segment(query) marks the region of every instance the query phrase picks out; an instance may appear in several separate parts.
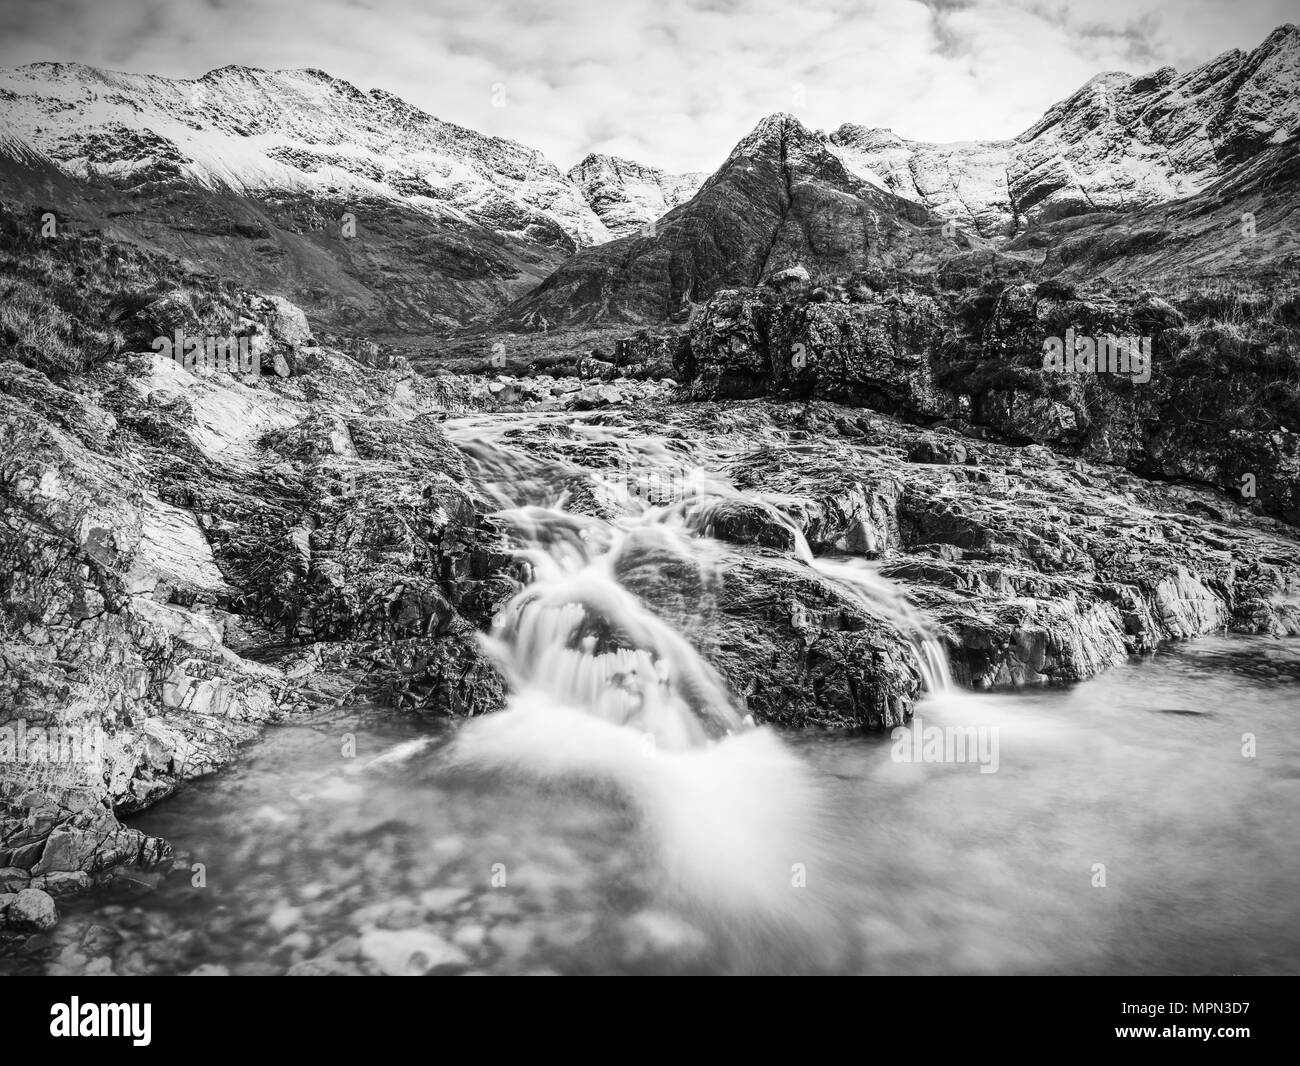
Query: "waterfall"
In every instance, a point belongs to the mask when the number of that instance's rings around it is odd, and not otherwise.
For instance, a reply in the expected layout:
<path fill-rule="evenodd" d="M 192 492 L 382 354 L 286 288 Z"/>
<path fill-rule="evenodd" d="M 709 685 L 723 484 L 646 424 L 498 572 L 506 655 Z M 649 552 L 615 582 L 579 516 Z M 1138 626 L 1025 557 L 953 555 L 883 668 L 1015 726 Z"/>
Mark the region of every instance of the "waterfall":
<path fill-rule="evenodd" d="M 508 681 L 510 695 L 504 711 L 472 720 L 460 728 L 449 757 L 458 763 L 549 784 L 564 781 L 612 786 L 638 811 L 640 823 L 659 848 L 655 868 L 667 890 L 697 909 L 768 916 L 788 928 L 825 913 L 791 887 L 810 863 L 827 871 L 836 861 L 822 825 L 821 788 L 804 763 L 772 729 L 757 726 L 733 702 L 723 678 L 672 622 L 656 614 L 627 582 L 631 573 L 679 586 L 682 574 L 697 574 L 702 590 L 717 586 L 725 547 L 710 536 L 719 522 L 744 514 L 869 611 L 913 639 L 928 691 L 939 692 L 950 683 L 942 650 L 923 619 L 898 589 L 864 563 L 817 559 L 793 519 L 769 499 L 739 491 L 731 481 L 696 462 L 686 442 L 633 438 L 610 427 L 579 420 L 545 429 L 566 442 L 553 456 L 538 458 L 512 446 L 511 426 L 538 424 L 536 415 L 491 425 L 475 419 L 453 420 L 446 425 L 472 473 L 473 488 L 499 507 L 494 516 L 509 536 L 526 574 L 482 641 Z M 567 506 L 580 491 L 586 515 Z"/>
<path fill-rule="evenodd" d="M 953 686 L 946 651 L 929 622 L 895 583 L 884 577 L 871 562 L 860 559 L 815 559 L 810 556 L 807 561 L 813 568 L 848 592 L 869 612 L 890 622 L 910 639 L 917 653 L 925 691 L 932 695 L 940 695 L 950 692 Z"/>

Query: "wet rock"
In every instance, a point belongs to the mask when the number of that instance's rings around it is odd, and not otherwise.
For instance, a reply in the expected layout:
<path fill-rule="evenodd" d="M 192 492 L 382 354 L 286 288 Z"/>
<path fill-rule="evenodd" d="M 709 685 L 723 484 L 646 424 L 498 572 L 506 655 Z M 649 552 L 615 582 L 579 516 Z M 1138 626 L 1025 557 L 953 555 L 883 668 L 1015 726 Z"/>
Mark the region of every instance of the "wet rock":
<path fill-rule="evenodd" d="M 1090 290 L 1017 282 L 983 290 L 950 291 L 917 279 L 897 279 L 889 289 L 866 289 L 852 303 L 814 302 L 767 287 L 718 290 L 694 318 L 687 347 L 676 354 L 676 374 L 692 397 L 701 399 L 820 398 L 955 427 L 1010 442 L 1037 442 L 1100 463 L 1121 464 L 1140 475 L 1200 482 L 1234 495 L 1243 505 L 1300 525 L 1300 410 L 1293 395 L 1277 395 L 1271 370 L 1279 347 L 1294 346 L 1294 322 L 1281 313 L 1270 316 L 1248 301 L 1201 300 L 1195 290 L 1169 301 L 1149 292 Z M 1085 369 L 1053 370 L 1043 359 L 1051 341 L 1081 345 Z M 961 462 L 956 441 L 919 442 L 915 462 Z M 1111 338 L 1132 340 L 1121 354 Z"/>
<path fill-rule="evenodd" d="M 346 976 L 356 972 L 336 960 L 321 958 L 305 959 L 293 965 L 286 971 L 286 976 L 295 977 L 302 976 L 306 977 L 317 976 Z"/>
<path fill-rule="evenodd" d="M 457 887 L 450 886 L 430 889 L 421 892 L 419 897 L 420 903 L 431 915 L 442 915 L 456 910 L 460 904 L 469 899 L 470 893 L 465 889 Z"/>
<path fill-rule="evenodd" d="M 82 870 L 68 872 L 56 872 L 34 877 L 31 882 L 31 887 L 40 889 L 53 896 L 59 896 L 84 891 L 90 887 L 92 883 L 90 876 Z"/>
<path fill-rule="evenodd" d="M 469 959 L 461 949 L 429 930 L 411 929 L 396 931 L 373 929 L 361 933 L 360 950 L 363 959 L 387 976 L 418 976 L 438 970 L 462 968 L 468 965 Z"/>
<path fill-rule="evenodd" d="M 29 932 L 44 933 L 52 929 L 58 924 L 59 914 L 54 899 L 47 893 L 38 889 L 26 888 L 17 893 L 9 905 L 6 917 L 6 923 L 9 928 L 19 932 Z"/>
<path fill-rule="evenodd" d="M 623 402 L 623 392 L 617 387 L 610 385 L 596 385 L 583 388 L 571 397 L 568 403 L 575 410 L 584 411 L 606 407 Z"/>
<path fill-rule="evenodd" d="M 679 964 L 699 955 L 709 946 L 708 936 L 680 917 L 665 911 L 644 910 L 624 921 L 622 930 L 626 949 L 631 957 L 639 960 L 659 958 L 670 959 Z"/>
<path fill-rule="evenodd" d="M 486 939 L 488 931 L 487 926 L 477 923 L 472 923 L 458 926 L 451 939 L 455 945 L 472 954 L 477 953 L 482 947 Z"/>

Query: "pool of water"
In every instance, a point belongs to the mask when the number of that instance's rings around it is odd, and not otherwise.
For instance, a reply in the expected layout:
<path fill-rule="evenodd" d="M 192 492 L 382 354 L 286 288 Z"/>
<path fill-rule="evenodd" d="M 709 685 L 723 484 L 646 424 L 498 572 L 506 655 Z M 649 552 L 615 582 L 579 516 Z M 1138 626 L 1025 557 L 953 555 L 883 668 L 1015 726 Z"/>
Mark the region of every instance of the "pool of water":
<path fill-rule="evenodd" d="M 631 789 L 598 772 L 546 780 L 458 763 L 448 756 L 459 726 L 403 721 L 364 707 L 271 729 L 228 771 L 195 783 L 130 822 L 176 846 L 173 868 L 129 874 L 85 897 L 61 901 L 64 919 L 53 933 L 0 960 L 0 973 L 186 974 L 205 967 L 236 973 L 691 973 L 736 972 L 984 973 L 1296 973 L 1300 968 L 1300 852 L 1295 846 L 1300 790 L 1300 641 L 1217 636 L 1174 647 L 1067 689 L 931 698 L 919 707 L 919 736 L 799 734 L 779 738 L 816 791 L 815 818 L 802 839 L 785 829 L 759 861 L 732 848 L 727 819 L 748 817 L 748 833 L 780 811 L 786 780 L 747 796 L 765 763 L 752 760 L 749 773 L 679 790 L 676 779 Z M 973 742 L 950 759 L 926 760 L 926 739 L 954 727 Z M 670 884 L 663 877 L 689 846 L 692 864 Z M 676 806 L 667 820 L 654 805 Z"/>

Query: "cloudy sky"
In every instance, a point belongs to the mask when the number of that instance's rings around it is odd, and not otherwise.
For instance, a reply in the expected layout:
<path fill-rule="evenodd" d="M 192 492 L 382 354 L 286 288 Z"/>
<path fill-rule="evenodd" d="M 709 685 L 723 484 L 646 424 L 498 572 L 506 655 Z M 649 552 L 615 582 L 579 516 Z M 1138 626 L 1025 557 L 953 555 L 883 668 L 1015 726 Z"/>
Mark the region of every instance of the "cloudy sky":
<path fill-rule="evenodd" d="M 675 171 L 712 170 L 763 115 L 790 110 L 810 126 L 831 129 L 845 122 L 892 128 L 905 137 L 940 141 L 1013 136 L 1031 124 L 1047 107 L 1102 70 L 1142 72 L 1169 64 L 1183 71 L 1233 47 L 1250 50 L 1294 13 L 1294 0 L 539 0 L 24 0 L 0 0 L 0 67 L 51 59 L 175 77 L 195 77 L 228 63 L 271 68 L 317 67 L 366 89 L 384 88 L 444 119 L 540 148 L 564 170 L 592 150 L 623 155 Z"/>

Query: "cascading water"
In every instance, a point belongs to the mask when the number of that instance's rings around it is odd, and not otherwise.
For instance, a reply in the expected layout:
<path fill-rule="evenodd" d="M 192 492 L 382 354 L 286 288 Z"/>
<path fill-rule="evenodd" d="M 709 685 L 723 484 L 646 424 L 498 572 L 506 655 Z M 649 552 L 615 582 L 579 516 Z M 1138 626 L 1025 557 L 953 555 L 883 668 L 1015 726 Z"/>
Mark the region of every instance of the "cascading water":
<path fill-rule="evenodd" d="M 499 613 L 485 644 L 509 682 L 511 694 L 506 710 L 466 724 L 448 756 L 458 764 L 534 777 L 541 781 L 576 780 L 611 786 L 634 807 L 658 850 L 652 867 L 661 872 L 665 890 L 699 910 L 748 918 L 764 912 L 781 924 L 826 920 L 826 911 L 791 889 L 800 869 L 830 870 L 832 847 L 823 834 L 819 788 L 805 764 L 769 729 L 756 726 L 734 708 L 722 679 L 681 630 L 649 609 L 627 582 L 628 573 L 692 573 L 703 591 L 718 584 L 718 547 L 709 534 L 737 503 L 760 508 L 792 534 L 798 557 L 916 640 L 928 689 L 936 692 L 948 683 L 945 662 L 919 616 L 883 577 L 851 564 L 817 560 L 790 517 L 766 501 L 740 493 L 728 480 L 689 462 L 689 452 L 662 441 L 629 439 L 599 425 L 572 423 L 565 430 L 593 449 L 610 476 L 592 478 L 591 467 L 535 458 L 510 447 L 508 430 L 469 419 L 448 425 L 485 496 L 501 506 L 495 517 L 508 529 L 530 576 Z M 614 517 L 595 518 L 568 510 L 572 485 L 594 483 L 599 497 L 594 510 Z"/>
<path fill-rule="evenodd" d="M 659 889 L 694 913 L 722 920 L 768 915 L 780 927 L 813 920 L 818 908 L 791 888 L 791 870 L 799 863 L 817 863 L 823 844 L 818 830 L 819 794 L 811 774 L 770 729 L 756 727 L 734 709 L 721 678 L 679 630 L 650 611 L 620 577 L 640 560 L 689 565 L 702 575 L 702 588 L 714 580 L 708 544 L 643 502 L 635 486 L 607 484 L 605 495 L 621 516 L 612 521 L 570 513 L 563 486 L 573 473 L 561 464 L 550 464 L 551 496 L 545 500 L 543 466 L 505 445 L 478 438 L 460 445 L 484 492 L 505 506 L 496 515 L 510 531 L 531 577 L 501 610 L 485 643 L 510 683 L 511 697 L 504 711 L 466 724 L 448 755 L 454 764 L 534 777 L 543 782 L 573 779 L 613 787 L 633 808 L 654 846 Z M 640 461 L 652 464 L 664 456 L 648 441 Z"/>
<path fill-rule="evenodd" d="M 814 559 L 809 552 L 806 561 L 820 573 L 851 593 L 864 608 L 887 620 L 909 637 L 916 649 L 925 691 L 934 697 L 950 693 L 953 687 L 946 651 L 929 622 L 898 587 L 866 559 Z"/>

